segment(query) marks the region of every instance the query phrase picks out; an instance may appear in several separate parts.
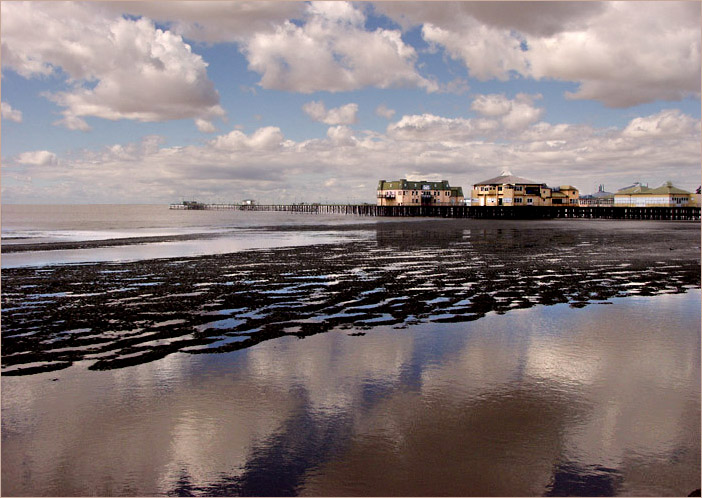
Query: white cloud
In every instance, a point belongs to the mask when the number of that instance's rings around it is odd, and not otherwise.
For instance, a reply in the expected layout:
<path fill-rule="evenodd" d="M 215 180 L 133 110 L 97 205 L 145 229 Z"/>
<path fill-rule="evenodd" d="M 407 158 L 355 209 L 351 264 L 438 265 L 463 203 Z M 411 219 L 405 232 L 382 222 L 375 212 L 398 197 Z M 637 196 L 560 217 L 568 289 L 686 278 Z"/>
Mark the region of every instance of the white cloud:
<path fill-rule="evenodd" d="M 626 107 L 656 100 L 677 100 L 689 95 L 700 94 L 700 2 L 616 2 L 608 5 L 607 10 L 584 29 L 562 32 L 549 37 L 529 41 L 531 73 L 535 78 L 556 78 L 580 83 L 579 89 L 568 96 L 578 99 L 597 99 L 611 107 Z"/>
<path fill-rule="evenodd" d="M 656 186 L 669 179 L 682 188 L 695 189 L 699 183 L 700 145 L 700 121 L 678 111 L 668 110 L 653 115 L 634 118 L 625 127 L 600 129 L 582 125 L 535 123 L 518 132 L 510 131 L 499 115 L 493 118 L 462 119 L 430 115 L 405 116 L 389 125 L 386 133 L 356 132 L 343 125 L 330 127 L 325 138 L 296 141 L 287 140 L 278 127 L 264 127 L 247 134 L 237 130 L 218 136 L 204 144 L 181 147 L 165 147 L 161 137 L 147 137 L 137 144 L 118 144 L 96 151 L 60 158 L 48 151 L 28 152 L 7 160 L 9 171 L 32 179 L 34 195 L 42 202 L 69 200 L 80 194 L 85 201 L 137 202 L 147 197 L 154 202 L 172 202 L 188 192 L 204 200 L 216 198 L 254 198 L 263 202 L 317 201 L 337 198 L 354 202 L 373 202 L 375 182 L 381 178 L 415 177 L 447 179 L 468 189 L 472 183 L 494 176 L 506 167 L 518 174 L 554 185 L 570 183 L 589 193 L 601 182 L 613 189 L 639 179 Z M 9 202 L 28 201 L 26 186 L 9 176 L 3 184 L 3 199 Z"/>
<path fill-rule="evenodd" d="M 63 126 L 70 130 L 86 131 L 90 131 L 92 128 L 85 120 L 73 114 L 66 112 L 61 120 L 58 120 L 53 123 L 55 125 Z"/>
<path fill-rule="evenodd" d="M 483 115 L 483 116 L 494 117 L 506 115 L 512 109 L 512 103 L 503 95 L 490 94 L 492 95 L 480 95 L 475 98 L 471 105 L 471 109 Z"/>
<path fill-rule="evenodd" d="M 233 151 L 250 149 L 253 150 L 270 150 L 281 146 L 284 138 L 281 130 L 277 127 L 266 127 L 256 130 L 250 137 L 238 130 L 235 130 L 226 135 L 219 136 L 209 143 L 217 149 Z"/>
<path fill-rule="evenodd" d="M 507 99 L 504 95 L 491 94 L 489 95 L 480 95 L 476 97 L 471 105 L 471 109 L 487 117 L 499 117 L 504 128 L 510 131 L 514 131 L 521 130 L 538 121 L 544 113 L 544 109 L 533 107 L 533 98 L 541 98 L 540 95 L 532 96 L 525 94 L 518 94 L 514 100 Z"/>
<path fill-rule="evenodd" d="M 334 127 L 330 127 L 327 131 L 327 136 L 335 146 L 344 146 L 353 145 L 356 143 L 356 139 L 353 134 L 353 131 L 349 128 L 345 126 L 336 126 Z"/>
<path fill-rule="evenodd" d="M 22 112 L 18 110 L 12 108 L 11 105 L 5 102 L 1 102 L 1 115 L 2 119 L 3 119 L 19 123 L 23 122 L 22 121 Z"/>
<path fill-rule="evenodd" d="M 624 137 L 647 138 L 660 138 L 665 137 L 688 136 L 699 132 L 699 122 L 688 116 L 677 110 L 664 110 L 654 115 L 643 117 L 634 118 L 623 131 L 622 134 Z"/>
<path fill-rule="evenodd" d="M 383 117 L 387 119 L 391 119 L 395 115 L 396 111 L 392 109 L 389 109 L 385 104 L 381 104 L 376 108 L 375 113 L 377 115 Z"/>
<path fill-rule="evenodd" d="M 56 154 L 45 150 L 35 151 L 22 153 L 17 156 L 16 160 L 17 164 L 36 166 L 56 165 L 58 161 Z"/>
<path fill-rule="evenodd" d="M 425 24 L 422 29 L 422 35 L 427 42 L 443 46 L 451 57 L 464 61 L 471 76 L 483 81 L 491 79 L 508 80 L 512 71 L 523 75 L 527 72 L 528 64 L 524 52 L 520 51 L 521 38 L 515 32 L 497 29 L 472 20 L 463 30 L 456 32 L 439 27 L 432 24 Z"/>
<path fill-rule="evenodd" d="M 216 131 L 215 127 L 210 121 L 198 118 L 195 121 L 196 126 L 198 130 L 204 133 L 212 133 Z"/>
<path fill-rule="evenodd" d="M 371 32 L 363 28 L 364 15 L 349 3 L 321 2 L 309 4 L 302 27 L 288 20 L 277 25 L 274 32 L 257 32 L 242 43 L 242 50 L 247 58 L 250 69 L 261 74 L 260 85 L 264 88 L 309 93 L 322 90 L 334 92 L 347 91 L 368 87 L 388 88 L 395 87 L 417 87 L 432 91 L 438 90 L 438 85 L 421 76 L 415 69 L 417 55 L 415 49 L 403 42 L 399 31 L 379 28 Z"/>
<path fill-rule="evenodd" d="M 677 100 L 700 93 L 700 40 L 701 4 L 697 2 L 531 2 L 522 4 L 514 2 L 463 2 L 417 3 L 391 2 L 376 4 L 375 8 L 385 13 L 406 27 L 421 25 L 424 39 L 435 46 L 444 48 L 450 56 L 464 63 L 472 76 L 482 80 L 495 79 L 505 80 L 516 75 L 537 79 L 554 79 L 579 83 L 577 91 L 567 94 L 569 98 L 598 100 L 610 107 L 626 107 L 657 100 Z"/>
<path fill-rule="evenodd" d="M 110 2 L 104 7 L 119 15 L 125 12 L 135 15 L 142 15 L 166 24 L 174 32 L 190 40 L 207 43 L 238 42 L 259 32 L 272 31 L 274 26 L 290 19 L 299 18 L 303 15 L 305 7 L 304 2 L 286 2 L 258 0 L 254 1 L 197 1 L 158 2 Z"/>
<path fill-rule="evenodd" d="M 188 118 L 207 120 L 224 115 L 217 93 L 206 72 L 207 64 L 186 45 L 180 36 L 157 28 L 146 18 L 134 20 L 106 14 L 100 6 L 84 3 L 14 2 L 2 5 L 3 23 L 2 55 L 4 64 L 26 77 L 51 74 L 61 75 L 59 68 L 67 75 L 70 89 L 44 95 L 63 108 L 63 119 L 57 122 L 71 129 L 89 130 L 83 118 L 90 116 L 111 120 L 128 119 L 149 122 Z M 36 36 L 38 32 L 51 34 L 51 36 Z"/>
<path fill-rule="evenodd" d="M 356 123 L 357 119 L 358 105 L 354 103 L 350 103 L 340 107 L 327 110 L 322 101 L 313 101 L 303 105 L 302 110 L 314 120 L 320 122 L 331 125 L 344 125 Z"/>
<path fill-rule="evenodd" d="M 444 142 L 467 142 L 480 139 L 494 135 L 498 130 L 499 124 L 496 120 L 480 119 L 447 118 L 430 114 L 405 115 L 398 122 L 390 124 L 387 128 L 387 133 L 392 139 L 403 141 Z"/>

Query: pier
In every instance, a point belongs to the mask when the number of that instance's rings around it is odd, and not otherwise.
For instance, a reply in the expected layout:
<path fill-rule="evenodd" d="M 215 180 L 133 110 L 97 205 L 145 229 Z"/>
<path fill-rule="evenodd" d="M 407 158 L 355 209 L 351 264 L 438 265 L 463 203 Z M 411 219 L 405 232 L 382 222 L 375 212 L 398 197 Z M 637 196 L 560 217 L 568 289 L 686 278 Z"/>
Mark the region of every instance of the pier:
<path fill-rule="evenodd" d="M 387 217 L 432 217 L 455 218 L 510 219 L 594 218 L 607 219 L 675 220 L 688 221 L 700 221 L 700 207 L 634 207 L 570 206 L 526 206 L 522 207 L 504 206 L 380 206 L 369 204 L 271 204 L 263 205 L 213 204 L 190 202 L 185 204 L 171 204 L 169 208 L 177 210 L 220 210 L 267 211 L 318 214 L 332 214 Z"/>

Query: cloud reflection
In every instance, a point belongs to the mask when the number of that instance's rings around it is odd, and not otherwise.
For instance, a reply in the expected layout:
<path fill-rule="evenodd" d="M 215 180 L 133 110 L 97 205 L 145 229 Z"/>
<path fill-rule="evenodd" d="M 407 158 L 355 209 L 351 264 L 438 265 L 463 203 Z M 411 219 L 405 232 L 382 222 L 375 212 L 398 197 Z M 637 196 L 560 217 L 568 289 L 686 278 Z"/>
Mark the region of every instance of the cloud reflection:
<path fill-rule="evenodd" d="M 3 406 L 3 488 L 9 494 L 100 494 L 287 495 L 448 494 L 452 495 L 541 494 L 563 490 L 611 489 L 622 494 L 630 490 L 678 494 L 691 491 L 699 480 L 699 378 L 699 291 L 681 295 L 628 299 L 580 310 L 566 306 L 539 307 L 462 324 L 425 324 L 402 330 L 378 326 L 359 338 L 342 329 L 301 339 L 287 337 L 221 356 L 172 355 L 164 360 L 115 371 L 93 372 L 78 368 L 26 377 L 3 377 Z M 657 482 L 651 484 L 643 474 L 655 461 Z"/>

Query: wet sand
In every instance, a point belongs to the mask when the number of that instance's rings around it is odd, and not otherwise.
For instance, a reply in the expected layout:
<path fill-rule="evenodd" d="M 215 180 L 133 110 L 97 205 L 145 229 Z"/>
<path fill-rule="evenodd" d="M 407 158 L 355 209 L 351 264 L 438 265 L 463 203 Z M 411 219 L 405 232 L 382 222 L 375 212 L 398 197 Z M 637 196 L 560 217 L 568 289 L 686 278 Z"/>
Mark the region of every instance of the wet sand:
<path fill-rule="evenodd" d="M 115 263 L 84 264 L 2 269 L 2 375 L 24 375 L 67 368 L 77 361 L 87 361 L 92 370 L 107 370 L 155 361 L 177 351 L 194 354 L 228 352 L 283 336 L 304 337 L 341 327 L 360 337 L 366 330 L 382 325 L 403 328 L 424 322 L 463 322 L 477 320 L 492 312 L 503 313 L 540 304 L 570 303 L 574 307 L 605 303 L 612 297 L 684 292 L 700 285 L 700 228 L 698 223 L 563 220 L 541 221 L 435 220 L 406 220 L 375 224 L 375 237 L 367 240 L 289 248 L 253 250 L 221 255 Z M 124 244 L 125 240 L 82 242 L 72 248 Z M 312 226 L 278 227 L 274 230 L 330 230 Z M 338 227 L 338 231 L 368 229 L 368 224 Z M 3 251 L 22 250 L 20 245 L 3 246 Z M 146 242 L 136 238 L 125 243 L 134 244 Z"/>

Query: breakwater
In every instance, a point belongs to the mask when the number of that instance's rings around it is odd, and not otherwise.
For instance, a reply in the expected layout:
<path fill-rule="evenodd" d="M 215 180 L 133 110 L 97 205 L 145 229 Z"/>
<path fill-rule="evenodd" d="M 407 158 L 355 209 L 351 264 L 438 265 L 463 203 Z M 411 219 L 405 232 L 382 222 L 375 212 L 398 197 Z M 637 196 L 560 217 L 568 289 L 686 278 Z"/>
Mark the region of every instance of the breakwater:
<path fill-rule="evenodd" d="M 682 220 L 693 221 L 700 221 L 700 207 L 629 207 L 575 206 L 527 206 L 523 207 L 503 206 L 381 206 L 366 204 L 269 204 L 265 205 L 211 204 L 194 202 L 185 204 L 171 204 L 170 209 L 229 210 L 258 211 L 271 211 L 318 214 L 335 214 L 388 217 L 428 217 L 506 219 L 594 218 L 615 219 Z"/>

